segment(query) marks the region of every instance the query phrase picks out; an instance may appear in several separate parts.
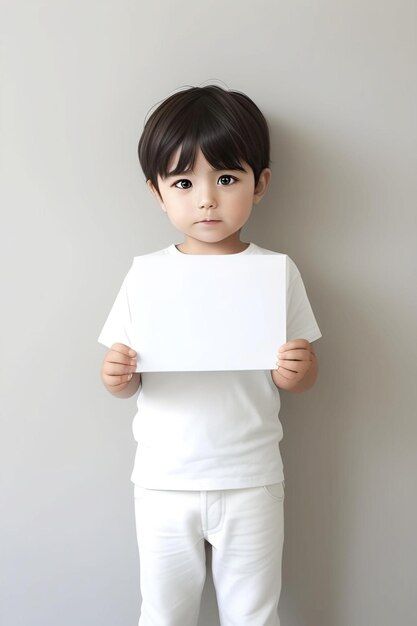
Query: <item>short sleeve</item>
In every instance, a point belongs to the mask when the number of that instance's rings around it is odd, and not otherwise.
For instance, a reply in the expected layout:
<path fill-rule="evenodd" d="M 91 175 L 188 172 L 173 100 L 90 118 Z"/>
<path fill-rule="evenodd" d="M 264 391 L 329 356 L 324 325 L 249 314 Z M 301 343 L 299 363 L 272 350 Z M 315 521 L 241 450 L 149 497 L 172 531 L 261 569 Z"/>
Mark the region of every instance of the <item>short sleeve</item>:
<path fill-rule="evenodd" d="M 298 339 L 305 339 L 311 343 L 322 336 L 313 312 L 299 271 L 294 262 L 287 256 L 287 341 Z"/>
<path fill-rule="evenodd" d="M 133 336 L 131 314 L 129 303 L 129 295 L 128 290 L 130 270 L 126 276 L 98 338 L 98 341 L 109 348 L 115 343 L 121 343 L 132 347 L 133 340 Z"/>

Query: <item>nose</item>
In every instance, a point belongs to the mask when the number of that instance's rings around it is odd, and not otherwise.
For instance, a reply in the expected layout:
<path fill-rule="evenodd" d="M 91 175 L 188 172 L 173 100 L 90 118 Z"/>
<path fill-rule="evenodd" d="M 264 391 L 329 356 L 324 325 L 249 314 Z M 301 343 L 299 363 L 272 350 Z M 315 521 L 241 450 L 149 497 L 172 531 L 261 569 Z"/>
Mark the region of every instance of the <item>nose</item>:
<path fill-rule="evenodd" d="M 201 209 L 216 208 L 216 202 L 215 197 L 213 191 L 207 187 L 202 189 L 200 193 L 200 198 L 198 202 L 198 207 Z"/>
<path fill-rule="evenodd" d="M 216 205 L 215 205 L 214 201 L 203 201 L 198 204 L 199 208 L 202 209 L 215 208 Z"/>

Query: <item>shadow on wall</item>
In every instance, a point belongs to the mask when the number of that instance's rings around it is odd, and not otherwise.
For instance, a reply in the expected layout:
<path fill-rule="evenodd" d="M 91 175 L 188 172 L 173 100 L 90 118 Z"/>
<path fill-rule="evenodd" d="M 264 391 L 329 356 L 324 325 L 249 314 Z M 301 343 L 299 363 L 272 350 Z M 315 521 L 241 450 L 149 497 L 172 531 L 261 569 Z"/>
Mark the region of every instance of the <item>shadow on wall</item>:
<path fill-rule="evenodd" d="M 364 316 L 362 310 L 341 297 L 334 301 L 333 313 L 343 327 L 346 334 L 340 339 L 336 325 L 321 323 L 322 330 L 326 335 L 317 346 L 320 363 L 320 377 L 316 387 L 302 397 L 284 394 L 281 418 L 284 430 L 284 439 L 281 445 L 286 477 L 285 540 L 283 568 L 283 590 L 281 609 L 284 623 L 296 626 L 330 626 L 344 622 L 341 617 L 348 611 L 349 591 L 354 585 L 353 578 L 361 534 L 372 540 L 370 507 L 375 500 L 373 481 L 380 482 L 383 461 L 381 452 L 384 448 L 384 426 L 378 423 L 378 404 L 389 392 L 387 387 L 369 393 L 364 387 L 373 384 L 371 371 L 366 378 L 357 364 L 358 357 L 369 362 L 369 353 L 382 362 L 389 357 L 388 351 Z M 360 398 L 363 392 L 368 396 L 368 402 L 363 404 Z M 364 335 L 355 335 L 355 328 L 362 327 Z M 339 307 L 345 311 L 346 319 L 338 315 Z"/>

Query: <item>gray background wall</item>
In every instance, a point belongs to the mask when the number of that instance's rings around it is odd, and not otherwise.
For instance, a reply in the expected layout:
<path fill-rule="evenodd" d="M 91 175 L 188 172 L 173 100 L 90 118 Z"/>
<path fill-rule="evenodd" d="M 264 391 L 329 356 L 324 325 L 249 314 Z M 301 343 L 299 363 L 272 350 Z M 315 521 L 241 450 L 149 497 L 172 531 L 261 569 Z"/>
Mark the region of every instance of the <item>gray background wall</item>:
<path fill-rule="evenodd" d="M 1 230 L 1 495 L 0 618 L 5 626 L 134 626 L 139 612 L 139 567 L 134 527 L 133 492 L 130 476 L 135 448 L 130 428 L 136 401 L 112 399 L 100 382 L 99 371 L 105 350 L 95 341 L 132 257 L 182 241 L 148 192 L 135 154 L 146 113 L 153 105 L 181 86 L 216 82 L 249 93 L 270 121 L 273 149 L 271 189 L 245 228 L 243 239 L 290 254 L 299 265 L 324 336 L 317 347 L 321 364 L 321 379 L 308 395 L 284 397 L 281 417 L 285 434 L 282 449 L 286 471 L 286 532 L 281 609 L 282 626 L 410 626 L 415 623 L 416 573 L 416 291 L 416 66 L 417 4 L 411 0 L 276 1 L 198 3 L 186 0 L 150 2 L 118 1 L 11 0 L 1 2 L 1 102 L 0 106 Z M 209 575 L 203 597 L 200 626 L 218 625 L 214 592 Z"/>

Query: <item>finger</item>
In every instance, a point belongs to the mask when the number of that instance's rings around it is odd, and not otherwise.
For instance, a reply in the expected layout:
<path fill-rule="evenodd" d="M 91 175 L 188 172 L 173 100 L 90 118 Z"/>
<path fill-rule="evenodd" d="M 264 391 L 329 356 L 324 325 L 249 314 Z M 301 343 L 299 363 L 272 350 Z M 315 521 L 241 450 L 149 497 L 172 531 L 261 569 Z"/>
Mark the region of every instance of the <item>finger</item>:
<path fill-rule="evenodd" d="M 288 342 L 284 344 L 279 348 L 279 352 L 284 352 L 289 350 L 298 349 L 310 350 L 310 344 L 307 340 L 303 339 L 296 339 Z"/>
<path fill-rule="evenodd" d="M 283 375 L 287 372 L 290 372 L 297 373 L 296 368 L 296 366 L 292 366 L 292 364 L 290 364 L 280 359 L 278 359 L 276 363 L 276 369 L 279 373 Z"/>
<path fill-rule="evenodd" d="M 113 391 L 117 391 L 118 389 L 126 386 L 126 383 L 130 381 L 133 375 L 131 373 L 130 375 L 115 377 L 104 376 L 104 381 L 108 387 L 111 387 Z"/>
<path fill-rule="evenodd" d="M 132 366 L 137 364 L 137 360 L 136 357 L 130 357 L 123 354 L 114 350 L 110 350 L 105 358 L 105 363 L 120 364 L 126 366 Z"/>
<path fill-rule="evenodd" d="M 279 372 L 282 376 L 287 377 L 291 375 L 298 375 L 298 372 L 294 370 L 291 370 L 279 364 L 278 369 Z"/>
<path fill-rule="evenodd" d="M 279 375 L 283 378 L 291 381 L 301 376 L 296 372 L 287 369 L 280 366 L 278 370 Z"/>
<path fill-rule="evenodd" d="M 277 366 L 280 372 L 283 371 L 291 372 L 297 374 L 301 374 L 304 376 L 305 374 L 311 366 L 311 361 L 289 361 L 278 359 Z"/>
<path fill-rule="evenodd" d="M 136 372 L 136 364 L 123 364 L 106 361 L 103 366 L 103 373 L 110 376 L 119 376 Z"/>
<path fill-rule="evenodd" d="M 310 350 L 302 349 L 297 350 L 291 350 L 279 353 L 279 358 L 283 360 L 306 361 L 312 361 L 312 355 Z"/>
<path fill-rule="evenodd" d="M 116 343 L 112 345 L 110 349 L 121 353 L 126 355 L 130 357 L 135 357 L 137 354 L 135 350 L 124 344 L 120 343 Z"/>

